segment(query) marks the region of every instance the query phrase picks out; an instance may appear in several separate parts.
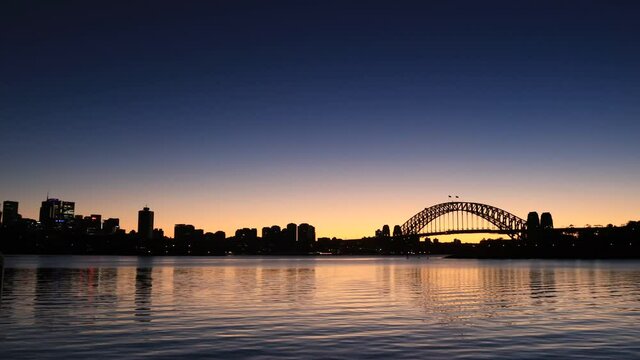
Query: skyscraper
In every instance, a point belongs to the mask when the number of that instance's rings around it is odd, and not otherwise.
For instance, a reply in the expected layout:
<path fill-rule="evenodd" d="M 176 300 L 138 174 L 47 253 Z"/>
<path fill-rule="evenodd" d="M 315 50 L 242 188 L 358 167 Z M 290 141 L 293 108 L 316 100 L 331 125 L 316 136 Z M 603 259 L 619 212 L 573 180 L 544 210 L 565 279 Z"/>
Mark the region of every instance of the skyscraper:
<path fill-rule="evenodd" d="M 18 211 L 18 207 L 19 203 L 16 201 L 3 201 L 2 217 L 2 224 L 7 225 L 16 222 L 19 218 Z"/>
<path fill-rule="evenodd" d="M 152 239 L 153 235 L 154 217 L 154 212 L 149 209 L 148 207 L 144 207 L 143 209 L 138 212 L 138 234 L 144 239 Z"/>
<path fill-rule="evenodd" d="M 52 226 L 61 225 L 74 219 L 75 203 L 52 198 L 48 198 L 41 203 L 39 218 L 39 221 L 45 226 Z"/>

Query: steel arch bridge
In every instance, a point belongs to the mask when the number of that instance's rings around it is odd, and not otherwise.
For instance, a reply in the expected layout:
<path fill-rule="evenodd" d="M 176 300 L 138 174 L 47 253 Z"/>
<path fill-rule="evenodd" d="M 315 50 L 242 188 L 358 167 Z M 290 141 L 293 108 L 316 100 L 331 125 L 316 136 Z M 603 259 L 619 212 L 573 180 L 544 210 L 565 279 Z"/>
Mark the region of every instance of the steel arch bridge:
<path fill-rule="evenodd" d="M 522 234 L 526 231 L 526 221 L 517 216 L 499 208 L 481 203 L 452 201 L 439 204 L 426 208 L 415 215 L 405 222 L 401 227 L 402 235 L 428 235 L 491 232 L 506 234 L 513 238 L 520 238 Z M 474 215 L 495 226 L 495 229 L 482 228 L 477 226 L 474 229 L 472 217 L 471 227 L 469 223 L 468 214 Z M 458 226 L 453 230 L 443 230 L 438 219 L 448 215 L 452 219 L 448 222 L 452 222 Z M 465 225 L 465 217 L 467 221 Z"/>

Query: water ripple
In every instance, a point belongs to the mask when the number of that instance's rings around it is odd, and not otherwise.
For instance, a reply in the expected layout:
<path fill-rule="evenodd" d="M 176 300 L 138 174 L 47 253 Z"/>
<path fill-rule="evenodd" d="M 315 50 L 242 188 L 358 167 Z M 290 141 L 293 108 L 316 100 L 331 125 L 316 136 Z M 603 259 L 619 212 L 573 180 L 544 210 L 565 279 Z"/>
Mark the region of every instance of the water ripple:
<path fill-rule="evenodd" d="M 99 358 L 290 358 L 489 358 L 493 359 L 640 358 L 640 261 L 514 261 L 382 258 L 147 258 L 123 257 L 8 257 L 0 309 L 0 357 L 4 359 Z"/>

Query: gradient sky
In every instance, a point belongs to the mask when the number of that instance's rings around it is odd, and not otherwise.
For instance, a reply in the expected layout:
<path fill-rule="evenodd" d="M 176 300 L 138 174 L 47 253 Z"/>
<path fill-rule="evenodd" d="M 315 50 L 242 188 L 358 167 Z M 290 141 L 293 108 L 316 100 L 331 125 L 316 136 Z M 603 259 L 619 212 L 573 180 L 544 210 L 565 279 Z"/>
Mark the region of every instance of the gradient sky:
<path fill-rule="evenodd" d="M 6 1 L 0 3 L 0 200 L 18 200 L 22 216 L 35 218 L 45 194 L 76 202 L 76 213 L 120 217 L 123 228 L 136 228 L 137 210 L 148 204 L 156 213 L 156 225 L 172 236 L 175 223 L 190 223 L 207 231 L 235 232 L 235 228 L 306 222 L 316 225 L 318 236 L 361 237 L 386 224 L 401 224 L 422 208 L 447 200 L 447 194 L 500 207 L 524 218 L 530 210 L 552 212 L 556 225 L 619 224 L 640 216 L 640 4 L 635 1 L 187 1 Z"/>

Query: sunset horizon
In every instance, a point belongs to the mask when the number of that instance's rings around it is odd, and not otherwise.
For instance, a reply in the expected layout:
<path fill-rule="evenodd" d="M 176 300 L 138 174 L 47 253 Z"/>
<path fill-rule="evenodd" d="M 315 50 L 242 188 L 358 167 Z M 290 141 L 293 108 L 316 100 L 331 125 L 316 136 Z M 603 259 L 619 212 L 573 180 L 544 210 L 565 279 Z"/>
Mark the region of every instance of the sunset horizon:
<path fill-rule="evenodd" d="M 1 359 L 505 359 L 640 359 L 640 0 L 422 0 L 96 0 L 4 0 L 0 4 L 0 354 Z"/>

